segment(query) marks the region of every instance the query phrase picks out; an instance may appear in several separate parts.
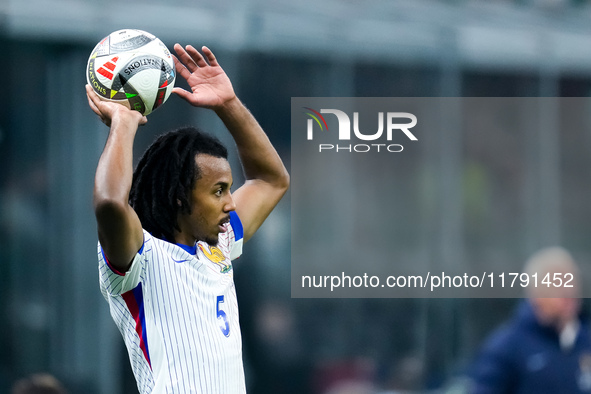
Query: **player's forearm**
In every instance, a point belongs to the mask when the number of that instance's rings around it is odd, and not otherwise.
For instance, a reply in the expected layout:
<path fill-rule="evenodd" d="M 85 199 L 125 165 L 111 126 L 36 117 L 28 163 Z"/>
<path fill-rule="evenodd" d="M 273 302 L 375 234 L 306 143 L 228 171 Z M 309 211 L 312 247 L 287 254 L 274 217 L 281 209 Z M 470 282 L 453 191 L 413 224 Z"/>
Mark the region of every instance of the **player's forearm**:
<path fill-rule="evenodd" d="M 95 210 L 101 204 L 117 205 L 127 206 L 133 173 L 133 143 L 135 135 L 137 131 L 137 124 L 130 120 L 124 118 L 122 119 L 114 119 L 111 128 L 108 139 L 96 170 L 94 190 L 94 198 Z"/>
<path fill-rule="evenodd" d="M 244 171 L 247 180 L 258 179 L 279 187 L 287 189 L 289 182 L 289 175 L 281 159 L 265 133 L 249 110 L 240 102 L 237 97 L 216 110 L 217 114 L 224 123 L 236 142 Z"/>

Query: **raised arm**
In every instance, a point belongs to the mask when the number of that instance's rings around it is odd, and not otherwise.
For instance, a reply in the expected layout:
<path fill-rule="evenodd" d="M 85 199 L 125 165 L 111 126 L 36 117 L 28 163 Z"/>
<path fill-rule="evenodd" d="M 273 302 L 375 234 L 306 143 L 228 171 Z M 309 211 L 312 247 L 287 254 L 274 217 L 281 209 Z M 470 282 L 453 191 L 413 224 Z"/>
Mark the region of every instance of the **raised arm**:
<path fill-rule="evenodd" d="M 201 47 L 206 59 L 192 46 L 183 48 L 176 43 L 175 50 L 178 56 L 175 60 L 177 72 L 189 82 L 192 92 L 177 88 L 172 91 L 195 106 L 213 109 L 223 122 L 235 140 L 244 170 L 246 182 L 233 194 L 237 212 L 243 224 L 245 242 L 253 235 L 277 204 L 289 187 L 289 175 L 279 156 L 257 121 L 236 96 L 230 81 L 213 54 L 207 47 Z"/>
<path fill-rule="evenodd" d="M 146 123 L 147 119 L 138 112 L 130 110 L 119 104 L 101 101 L 88 84 L 86 88 L 90 108 L 111 128 L 108 138 L 96 170 L 93 199 L 98 231 L 98 235 L 103 251 L 111 266 L 121 272 L 127 272 L 134 256 L 143 245 L 143 232 L 139 218 L 128 202 L 133 173 L 133 142 L 139 125 Z"/>
<path fill-rule="evenodd" d="M 256 120 L 237 98 L 216 111 L 232 135 L 236 143 L 246 178 L 245 183 L 233 194 L 236 205 L 236 211 L 243 222 L 245 242 L 247 241 L 261 225 L 280 200 L 289 187 L 289 176 L 278 154 Z"/>

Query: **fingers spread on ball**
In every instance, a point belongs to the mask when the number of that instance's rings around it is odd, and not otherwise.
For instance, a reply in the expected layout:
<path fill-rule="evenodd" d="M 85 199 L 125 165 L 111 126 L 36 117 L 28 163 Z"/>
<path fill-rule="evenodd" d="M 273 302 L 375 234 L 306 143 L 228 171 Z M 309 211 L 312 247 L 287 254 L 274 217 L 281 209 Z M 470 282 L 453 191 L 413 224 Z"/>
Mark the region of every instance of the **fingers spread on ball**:
<path fill-rule="evenodd" d="M 92 111 L 96 113 L 97 115 L 101 116 L 101 114 L 95 102 L 95 99 L 98 99 L 96 94 L 88 84 L 86 86 L 86 93 L 89 105 Z"/>

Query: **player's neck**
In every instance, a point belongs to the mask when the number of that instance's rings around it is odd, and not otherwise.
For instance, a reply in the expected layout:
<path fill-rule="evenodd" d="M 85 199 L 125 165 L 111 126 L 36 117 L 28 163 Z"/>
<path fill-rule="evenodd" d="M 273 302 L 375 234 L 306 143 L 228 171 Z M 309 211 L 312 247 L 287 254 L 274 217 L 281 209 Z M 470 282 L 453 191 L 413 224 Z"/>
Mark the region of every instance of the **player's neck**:
<path fill-rule="evenodd" d="M 175 232 L 174 239 L 174 243 L 178 245 L 184 245 L 191 248 L 194 247 L 197 241 L 195 238 L 188 234 L 184 232 Z"/>

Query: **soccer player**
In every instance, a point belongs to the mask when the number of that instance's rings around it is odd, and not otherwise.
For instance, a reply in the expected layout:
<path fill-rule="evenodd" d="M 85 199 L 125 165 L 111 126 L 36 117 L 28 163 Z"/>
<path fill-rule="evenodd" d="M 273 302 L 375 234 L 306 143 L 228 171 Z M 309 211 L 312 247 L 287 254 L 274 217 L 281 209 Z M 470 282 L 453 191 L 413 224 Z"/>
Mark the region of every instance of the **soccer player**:
<path fill-rule="evenodd" d="M 134 173 L 132 169 L 133 140 L 139 126 L 148 120 L 137 112 L 118 104 L 100 100 L 90 86 L 86 87 L 90 107 L 111 129 L 96 171 L 94 193 L 94 207 L 98 226 L 100 285 L 127 348 L 140 393 L 245 393 L 238 312 L 231 260 L 241 255 L 242 243 L 251 237 L 283 196 L 289 186 L 289 176 L 279 156 L 255 119 L 236 96 L 230 81 L 207 46 L 202 48 L 202 54 L 191 46 L 183 47 L 176 43 L 175 69 L 189 84 L 192 92 L 176 87 L 173 92 L 194 106 L 212 109 L 220 117 L 236 143 L 247 181 L 232 194 L 232 175 L 225 147 L 216 139 L 193 128 L 184 128 L 162 135 L 146 150 Z"/>

